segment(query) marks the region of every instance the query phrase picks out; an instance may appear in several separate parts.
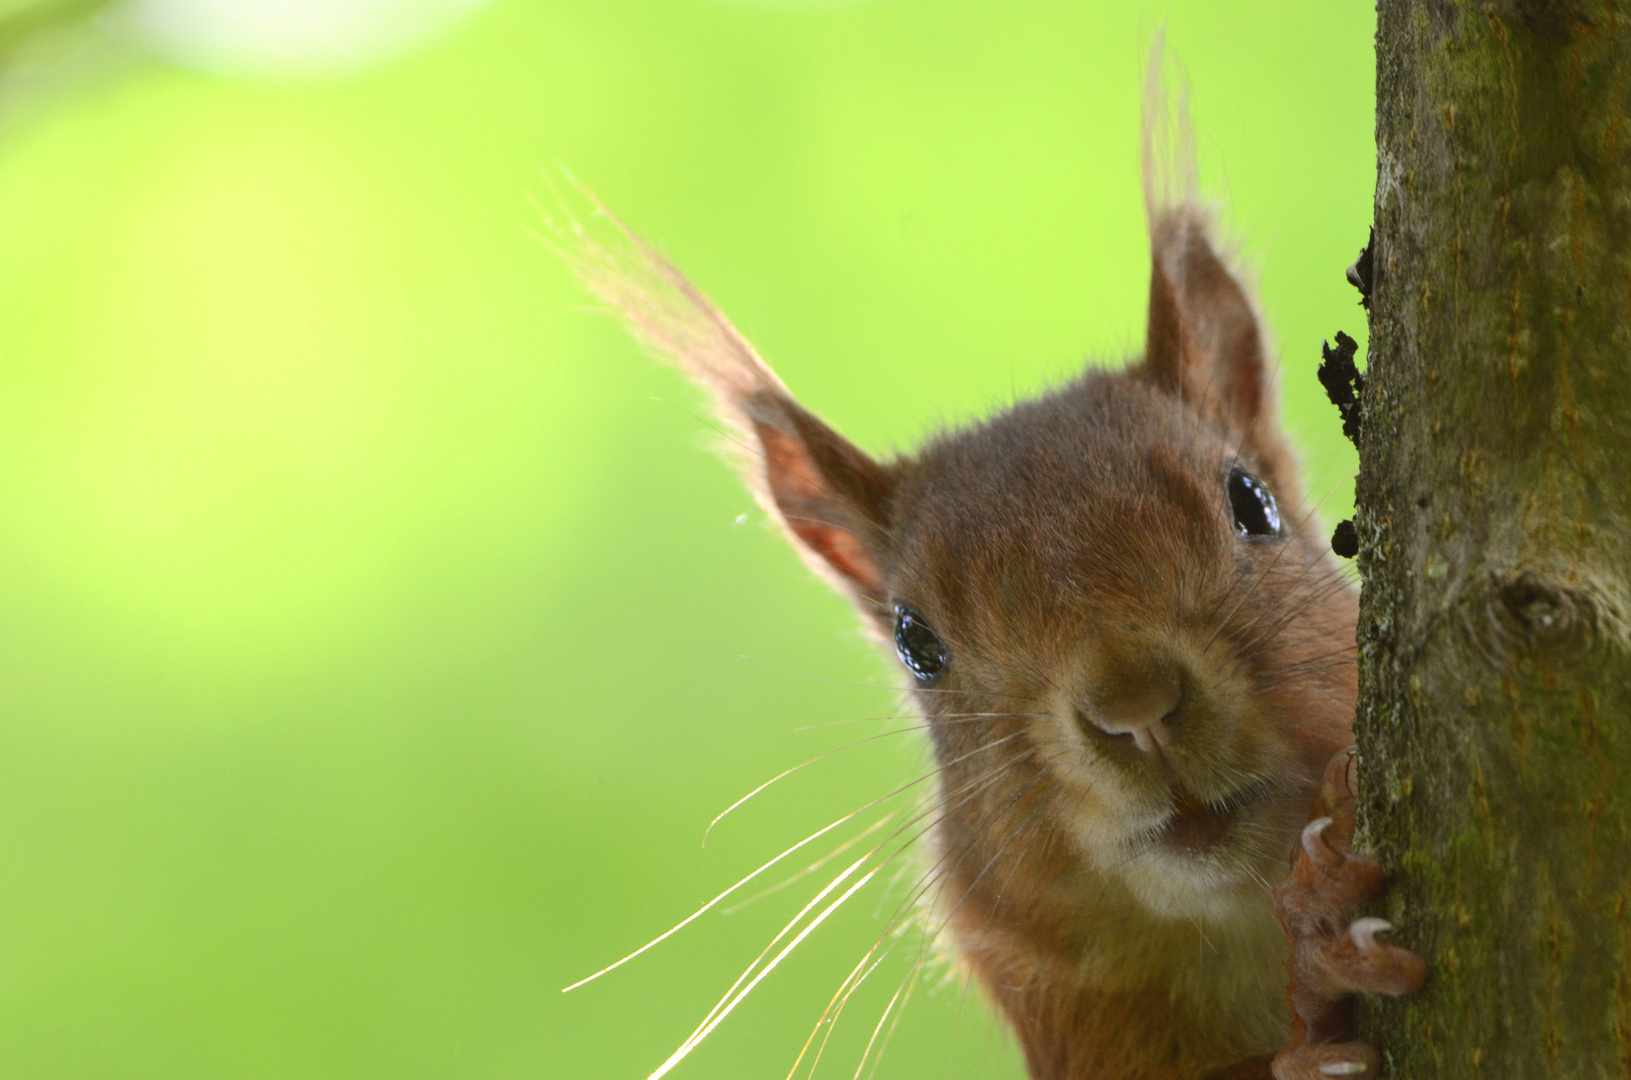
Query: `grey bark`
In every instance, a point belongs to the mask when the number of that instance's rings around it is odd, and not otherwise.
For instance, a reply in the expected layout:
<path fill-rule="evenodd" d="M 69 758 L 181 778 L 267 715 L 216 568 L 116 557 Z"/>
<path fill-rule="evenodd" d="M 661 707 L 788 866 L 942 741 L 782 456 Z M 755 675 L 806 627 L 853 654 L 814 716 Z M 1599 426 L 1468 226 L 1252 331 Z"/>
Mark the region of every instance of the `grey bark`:
<path fill-rule="evenodd" d="M 1381 0 L 1379 11 L 1375 281 L 1355 520 L 1361 543 L 1360 702 L 1356 725 L 1364 778 L 1360 839 L 1390 870 L 1382 913 L 1398 922 L 1397 941 L 1421 952 L 1433 971 L 1426 989 L 1412 999 L 1366 1003 L 1360 1020 L 1394 1077 L 1631 1077 L 1631 558 L 1631 108 L 1631 2 Z"/>

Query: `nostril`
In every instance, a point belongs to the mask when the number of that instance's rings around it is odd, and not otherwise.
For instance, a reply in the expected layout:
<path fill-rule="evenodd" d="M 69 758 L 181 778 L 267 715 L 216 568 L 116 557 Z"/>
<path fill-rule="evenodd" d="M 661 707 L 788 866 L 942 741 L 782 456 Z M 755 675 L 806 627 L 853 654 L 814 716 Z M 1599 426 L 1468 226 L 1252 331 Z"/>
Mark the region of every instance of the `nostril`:
<path fill-rule="evenodd" d="M 1135 693 L 1099 700 L 1088 714 L 1078 709 L 1078 720 L 1089 734 L 1108 736 L 1115 742 L 1129 742 L 1141 752 L 1150 753 L 1166 748 L 1175 738 L 1176 714 L 1182 702 L 1182 691 L 1176 687 L 1145 687 Z"/>
<path fill-rule="evenodd" d="M 1098 742 L 1124 746 L 1129 750 L 1140 748 L 1131 732 L 1111 732 L 1094 720 L 1088 711 L 1078 707 L 1076 711 L 1077 725 L 1086 736 Z"/>

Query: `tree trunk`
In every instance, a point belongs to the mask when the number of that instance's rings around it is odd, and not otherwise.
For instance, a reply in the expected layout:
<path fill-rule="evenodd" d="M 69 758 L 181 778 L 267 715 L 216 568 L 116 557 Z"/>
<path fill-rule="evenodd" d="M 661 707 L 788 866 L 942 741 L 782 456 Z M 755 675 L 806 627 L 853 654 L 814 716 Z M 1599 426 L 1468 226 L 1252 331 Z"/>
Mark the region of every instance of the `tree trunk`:
<path fill-rule="evenodd" d="M 1631 128 L 1631 1 L 1380 0 L 1378 36 L 1378 170 L 1370 363 L 1363 405 L 1356 521 L 1364 586 L 1359 629 L 1361 694 L 1356 726 L 1364 779 L 1360 847 L 1374 851 L 1391 873 L 1385 913 L 1433 970 L 1427 988 L 1412 999 L 1367 1004 L 1361 1021 L 1396 1077 L 1631 1077 L 1631 588 Z"/>

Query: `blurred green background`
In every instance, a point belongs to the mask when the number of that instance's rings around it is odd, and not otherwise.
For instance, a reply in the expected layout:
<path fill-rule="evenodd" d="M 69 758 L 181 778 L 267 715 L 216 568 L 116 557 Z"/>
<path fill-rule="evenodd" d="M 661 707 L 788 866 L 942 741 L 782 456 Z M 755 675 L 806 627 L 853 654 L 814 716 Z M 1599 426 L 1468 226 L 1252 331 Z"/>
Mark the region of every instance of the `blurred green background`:
<path fill-rule="evenodd" d="M 0 86 L 0 1073 L 21 1078 L 642 1078 L 665 1059 L 814 886 L 698 922 L 633 963 L 564 997 L 559 990 L 652 937 L 788 843 L 923 770 L 912 734 L 863 743 L 792 776 L 701 837 L 713 814 L 784 768 L 888 727 L 853 721 L 895 713 L 894 673 L 859 638 L 845 606 L 808 574 L 713 455 L 694 395 L 597 314 L 530 230 L 545 171 L 561 161 L 668 252 L 734 317 L 805 403 L 878 452 L 1139 348 L 1147 267 L 1136 173 L 1143 52 L 1160 23 L 1191 79 L 1207 187 L 1224 202 L 1282 351 L 1286 414 L 1331 522 L 1348 512 L 1353 461 L 1313 377 L 1320 338 L 1364 327 L 1343 272 L 1363 242 L 1371 208 L 1373 12 L 1347 0 L 1084 2 L 601 0 L 593 4 L 496 0 L 373 62 L 294 72 L 154 45 L 105 12 L 49 50 L 4 52 L 14 74 Z M 912 881 L 883 875 L 779 968 L 674 1075 L 780 1078 L 825 1004 Z M 1017 1054 L 981 1005 L 939 969 L 919 986 L 879 1077 L 1019 1077 Z M 850 1007 L 817 1074 L 847 1077 L 907 961 L 891 957 Z"/>

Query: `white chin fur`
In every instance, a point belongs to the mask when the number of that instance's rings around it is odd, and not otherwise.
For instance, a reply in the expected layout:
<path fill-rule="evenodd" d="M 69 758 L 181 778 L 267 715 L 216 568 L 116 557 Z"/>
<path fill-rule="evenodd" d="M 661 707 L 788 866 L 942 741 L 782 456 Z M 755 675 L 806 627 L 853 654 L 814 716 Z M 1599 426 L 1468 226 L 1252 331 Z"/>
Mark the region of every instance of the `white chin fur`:
<path fill-rule="evenodd" d="M 1172 851 L 1156 841 L 1141 839 L 1123 850 L 1110 864 L 1142 905 L 1155 916 L 1173 919 L 1231 921 L 1261 904 L 1265 890 L 1242 855 L 1232 851 L 1227 843 L 1212 851 L 1197 854 Z"/>

